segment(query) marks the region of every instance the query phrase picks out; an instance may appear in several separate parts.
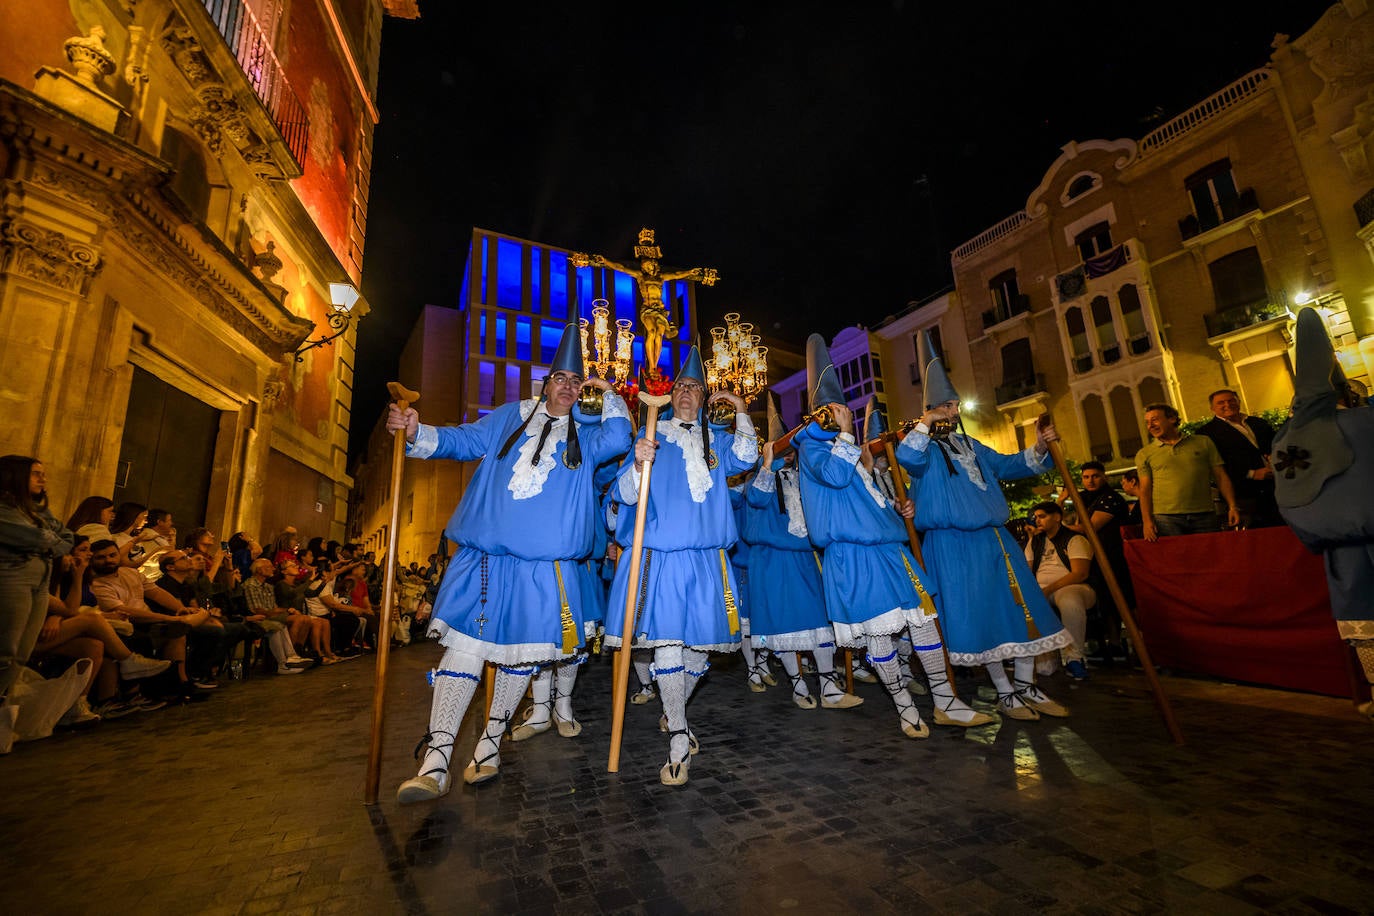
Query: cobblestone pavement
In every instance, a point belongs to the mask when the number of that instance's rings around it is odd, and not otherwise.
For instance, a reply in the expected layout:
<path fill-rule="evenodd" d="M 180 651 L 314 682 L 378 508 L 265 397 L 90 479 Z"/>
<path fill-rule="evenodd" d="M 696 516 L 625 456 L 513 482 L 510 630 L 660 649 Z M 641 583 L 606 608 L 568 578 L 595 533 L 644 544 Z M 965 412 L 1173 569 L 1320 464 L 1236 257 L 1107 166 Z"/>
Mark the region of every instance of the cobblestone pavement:
<path fill-rule="evenodd" d="M 1370 775 L 1374 730 L 1343 701 L 1176 677 L 1166 679 L 1188 746 L 1170 744 L 1139 674 L 1104 670 L 1080 687 L 1052 677 L 1046 687 L 1073 707 L 1073 718 L 935 732 L 924 742 L 903 738 L 890 702 L 877 686 L 859 686 L 866 703 L 855 710 L 797 710 L 783 687 L 748 693 L 739 656 L 720 658 L 688 710 L 702 745 L 686 788 L 665 789 L 656 778 L 668 744 L 656 727 L 658 706 L 629 707 L 620 774 L 607 774 L 610 664 L 585 665 L 575 701 L 585 730 L 576 740 L 550 733 L 504 748 L 502 775 L 482 788 L 459 786 L 438 804 L 401 809 L 392 800 L 396 783 L 414 773 L 410 752 L 424 727 L 430 693 L 422 676 L 440 654 L 428 643 L 393 652 L 381 804 L 361 804 L 373 675 L 370 658 L 286 678 L 257 677 L 228 685 L 207 703 L 134 716 L 17 747 L 0 765 L 0 820 L 7 877 L 0 889 L 0 913 L 750 913 L 810 912 L 1329 913 L 1374 911 Z M 469 715 L 457 759 L 470 754 L 479 720 Z M 986 709 L 991 695 L 970 680 L 961 689 Z"/>

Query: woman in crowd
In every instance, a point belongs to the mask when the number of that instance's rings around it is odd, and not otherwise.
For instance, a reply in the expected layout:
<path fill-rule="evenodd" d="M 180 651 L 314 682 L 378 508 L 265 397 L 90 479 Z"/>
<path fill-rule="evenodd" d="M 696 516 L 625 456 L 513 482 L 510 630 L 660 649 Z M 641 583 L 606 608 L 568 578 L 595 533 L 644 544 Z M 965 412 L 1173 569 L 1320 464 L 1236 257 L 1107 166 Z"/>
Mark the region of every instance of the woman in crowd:
<path fill-rule="evenodd" d="M 16 455 L 0 456 L 0 697 L 8 692 L 31 654 L 47 615 L 49 582 L 54 560 L 70 552 L 74 535 L 51 515 L 47 507 L 46 474 L 43 465 L 35 458 Z"/>
<path fill-rule="evenodd" d="M 146 524 L 148 513 L 147 506 L 134 502 L 124 502 L 115 507 L 113 519 L 109 526 L 112 538 L 120 548 L 122 556 L 127 550 L 127 565 L 136 568 L 141 565 L 145 558 L 146 550 L 141 543 L 129 543 L 139 540 L 138 536 Z"/>
<path fill-rule="evenodd" d="M 306 593 L 309 583 L 301 580 L 301 568 L 295 559 L 287 559 L 279 568 L 280 575 L 274 585 L 277 605 L 291 610 L 293 614 L 292 620 L 302 616 L 308 623 L 308 629 L 302 633 L 302 638 L 298 638 L 293 634 L 293 642 L 299 646 L 309 646 L 323 665 L 330 665 L 342 660 L 334 652 L 331 645 L 332 633 L 331 625 L 327 616 L 315 616 L 307 611 Z"/>
<path fill-rule="evenodd" d="M 137 539 L 129 538 L 121 542 L 116 539 L 111 527 L 116 517 L 116 510 L 112 500 L 102 496 L 89 496 L 79 504 L 67 521 L 66 526 L 72 533 L 85 535 L 92 543 L 106 539 L 116 541 L 121 565 L 131 565 L 129 556 L 131 551 L 137 543 Z"/>

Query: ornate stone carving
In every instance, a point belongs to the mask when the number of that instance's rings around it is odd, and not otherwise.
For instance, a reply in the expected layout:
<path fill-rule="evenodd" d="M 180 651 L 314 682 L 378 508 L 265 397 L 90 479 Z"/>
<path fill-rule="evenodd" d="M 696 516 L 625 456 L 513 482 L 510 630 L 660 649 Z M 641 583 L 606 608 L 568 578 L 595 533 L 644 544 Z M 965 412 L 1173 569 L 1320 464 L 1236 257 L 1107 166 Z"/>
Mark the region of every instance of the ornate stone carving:
<path fill-rule="evenodd" d="M 258 143 L 242 151 L 242 156 L 257 178 L 265 180 L 282 180 L 286 177 L 279 164 L 274 158 L 267 144 L 263 143 Z"/>
<path fill-rule="evenodd" d="M 88 87 L 97 89 L 97 80 L 115 71 L 115 61 L 113 55 L 104 47 L 105 29 L 101 26 L 97 25 L 92 27 L 87 35 L 70 38 L 64 44 L 65 53 L 76 72 L 77 81 Z"/>
<path fill-rule="evenodd" d="M 222 156 L 224 151 L 223 136 L 227 135 L 237 144 L 247 144 L 251 138 L 251 133 L 247 125 L 244 113 L 228 87 L 217 83 L 204 86 L 197 91 L 198 105 L 192 109 L 187 118 L 189 125 L 215 156 Z"/>
<path fill-rule="evenodd" d="M 147 38 L 146 30 L 140 26 L 130 26 L 128 31 L 130 43 L 123 76 L 124 81 L 132 87 L 136 97 L 140 97 L 149 79 L 145 66 L 150 43 Z"/>
<path fill-rule="evenodd" d="M 5 272 L 14 274 L 70 292 L 84 294 L 90 282 L 100 271 L 103 265 L 99 252 L 91 246 L 72 242 L 62 233 L 37 226 L 21 219 L 7 219 L 0 227 L 0 264 Z"/>
<path fill-rule="evenodd" d="M 260 275 L 264 282 L 274 284 L 274 277 L 281 270 L 283 263 L 279 257 L 275 255 L 275 242 L 268 241 L 264 252 L 255 256 L 254 265 L 259 271 Z"/>
<path fill-rule="evenodd" d="M 27 183 L 41 188 L 70 203 L 94 210 L 106 216 L 112 214 L 113 206 L 105 185 L 55 167 L 51 165 L 38 164 L 31 175 L 27 178 Z"/>
<path fill-rule="evenodd" d="M 269 375 L 265 381 L 262 394 L 262 405 L 265 410 L 270 411 L 274 410 L 285 391 L 286 385 L 281 376 L 280 369 L 274 369 Z"/>
<path fill-rule="evenodd" d="M 213 75 L 198 39 L 190 28 L 184 25 L 173 25 L 166 29 L 160 37 L 160 45 L 172 59 L 177 67 L 192 85 L 197 85 L 210 79 Z"/>

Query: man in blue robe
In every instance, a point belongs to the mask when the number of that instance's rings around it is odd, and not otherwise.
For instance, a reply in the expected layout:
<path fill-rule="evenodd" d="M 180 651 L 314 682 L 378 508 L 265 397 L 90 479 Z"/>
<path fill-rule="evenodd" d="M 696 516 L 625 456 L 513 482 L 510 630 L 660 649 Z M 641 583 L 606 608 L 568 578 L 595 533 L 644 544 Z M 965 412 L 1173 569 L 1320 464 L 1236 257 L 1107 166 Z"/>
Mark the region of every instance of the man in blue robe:
<path fill-rule="evenodd" d="M 804 680 L 797 657 L 799 652 L 810 652 L 814 657 L 821 690 L 821 705 L 827 708 L 851 708 L 862 704 L 862 699 L 844 691 L 842 676 L 834 670 L 834 630 L 826 613 L 819 554 L 811 543 L 802 506 L 795 450 L 789 449 L 783 458 L 773 458 L 773 445 L 786 433 L 771 395 L 768 401 L 768 442 L 764 445 L 761 465 L 744 490 L 747 505 L 741 527 L 741 540 L 749 544 L 753 576 L 747 589 L 751 611 L 751 640 L 757 650 L 770 649 L 780 660 L 792 684 L 792 700 L 802 710 L 818 707 Z"/>
<path fill-rule="evenodd" d="M 489 719 L 463 777 L 470 785 L 487 781 L 499 773 L 501 739 L 538 663 L 573 657 L 584 642 L 584 621 L 595 617 L 595 608 L 586 608 L 576 566 L 592 551 L 596 518 L 595 468 L 629 449 L 632 429 L 626 405 L 602 379 L 589 380 L 605 394 L 600 424 L 579 424 L 570 415 L 583 383 L 583 363 L 576 324 L 567 325 L 540 398 L 505 404 L 474 423 L 440 428 L 420 424 L 416 410 L 389 408 L 387 430 L 404 430 L 408 457 L 481 461 L 445 531 L 455 548 L 436 597 L 430 632 L 447 648 L 438 668 L 429 674 L 435 692 L 418 775 L 399 786 L 397 802 L 407 804 L 439 798 L 450 790 L 450 759 L 460 724 L 487 661 L 498 664 Z"/>
<path fill-rule="evenodd" d="M 823 550 L 822 578 L 827 610 L 839 645 L 866 647 L 870 665 L 895 703 L 903 735 L 921 739 L 930 734 L 902 681 L 895 638 L 909 628 L 916 654 L 930 682 L 936 724 L 968 728 L 994 721 L 990 716 L 972 709 L 957 698 L 949 681 L 942 643 L 935 621 L 938 577 L 923 575 L 911 554 L 902 518 L 910 518 L 914 510 L 910 500 L 895 502 L 881 492 L 862 463 L 851 410 L 847 407 L 823 338 L 813 334 L 807 342 L 808 393 L 812 414 L 828 406 L 838 431 L 826 430 L 813 420 L 793 440 L 800 453 L 801 501 L 812 543 Z"/>
<path fill-rule="evenodd" d="M 998 712 L 1010 718 L 1033 721 L 1043 715 L 1066 717 L 1069 711 L 1043 693 L 1035 684 L 1034 657 L 1073 643 L 1050 608 L 1018 546 L 1004 526 L 1010 513 L 999 482 L 1038 475 L 1052 466 L 1047 443 L 1058 438 L 1051 422 L 1038 425 L 1036 443 L 1016 455 L 1002 455 L 957 430 L 959 398 L 931 344 L 929 332 L 923 332 L 921 340 L 925 414 L 896 450 L 897 461 L 911 473 L 916 528 L 923 532 L 922 549 L 927 568 L 942 586 L 943 630 L 953 665 L 985 665 L 998 692 Z M 1003 662 L 1013 658 L 1015 684 L 1008 681 Z"/>
<path fill-rule="evenodd" d="M 708 651 L 736 651 L 741 643 L 738 603 L 739 589 L 728 559 L 728 550 L 738 537 L 726 478 L 750 469 L 757 462 L 758 446 L 752 423 L 739 396 L 723 391 L 711 395 L 711 400 L 728 400 L 735 408 L 735 432 L 712 431 L 707 423 L 705 375 L 699 351 L 692 346 L 671 391 L 671 415 L 658 423 L 656 441 L 640 437 L 617 482 L 617 499 L 623 506 L 620 527 L 633 526 L 624 510 L 637 509 L 641 468 L 653 463 L 648 496 L 634 628 L 628 640 L 633 647 L 654 648 L 654 674 L 666 719 L 660 724 L 670 735 L 669 759 L 659 773 L 664 786 L 687 783 L 690 755 L 698 748 L 687 726 L 685 702 L 706 669 Z M 623 642 L 623 614 L 614 610 L 625 608 L 632 557 L 627 553 L 621 557 L 608 602 L 606 644 L 619 647 Z"/>

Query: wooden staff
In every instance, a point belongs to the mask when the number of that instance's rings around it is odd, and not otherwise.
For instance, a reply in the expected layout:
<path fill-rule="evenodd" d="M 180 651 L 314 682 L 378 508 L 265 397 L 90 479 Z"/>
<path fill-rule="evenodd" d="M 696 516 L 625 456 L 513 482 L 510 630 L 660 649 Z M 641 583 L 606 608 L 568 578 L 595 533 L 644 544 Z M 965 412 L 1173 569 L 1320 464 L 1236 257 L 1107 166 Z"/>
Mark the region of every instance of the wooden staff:
<path fill-rule="evenodd" d="M 1099 567 L 1138 655 L 1164 724 L 1175 744 L 1181 746 L 1185 743 L 1169 702 L 1151 660 L 1143 637 L 1126 602 L 1118 580 L 1105 552 L 1097 531 L 1091 521 L 1091 511 L 1086 510 L 1084 502 L 1068 468 L 1058 440 L 1046 443 L 1059 473 L 1063 479 L 1070 498 L 1079 510 L 1084 532 L 1099 560 Z"/>
<path fill-rule="evenodd" d="M 643 542 L 647 513 L 652 462 L 646 462 L 641 469 L 631 550 L 631 563 L 628 579 L 621 644 L 614 668 L 612 726 L 607 772 L 618 773 L 628 679 L 631 665 L 631 650 L 642 563 Z M 655 442 L 658 411 L 671 402 L 671 395 L 651 395 L 643 386 L 638 396 L 639 403 L 647 407 L 647 412 L 644 439 Z"/>
<path fill-rule="evenodd" d="M 364 798 L 365 805 L 375 805 L 378 797 L 380 775 L 387 666 L 391 636 L 390 632 L 397 565 L 398 541 L 399 500 L 405 456 L 405 429 L 393 431 L 393 453 L 390 489 L 391 510 L 383 592 L 376 643 L 376 672 L 373 699 L 369 748 Z M 398 382 L 390 382 L 387 387 L 393 401 L 403 413 L 420 397 L 418 392 L 408 390 Z"/>
<path fill-rule="evenodd" d="M 882 437 L 883 448 L 886 455 L 896 497 L 899 502 L 908 499 L 908 493 L 902 470 L 895 457 L 894 436 L 889 434 Z M 940 637 L 948 684 L 951 694 L 957 698 L 954 671 L 937 617 L 929 621 L 934 625 L 937 633 Z M 922 552 L 912 518 L 903 518 L 908 537 L 910 551 L 923 572 L 925 568 Z"/>

